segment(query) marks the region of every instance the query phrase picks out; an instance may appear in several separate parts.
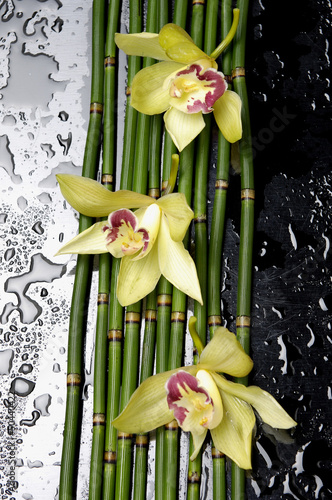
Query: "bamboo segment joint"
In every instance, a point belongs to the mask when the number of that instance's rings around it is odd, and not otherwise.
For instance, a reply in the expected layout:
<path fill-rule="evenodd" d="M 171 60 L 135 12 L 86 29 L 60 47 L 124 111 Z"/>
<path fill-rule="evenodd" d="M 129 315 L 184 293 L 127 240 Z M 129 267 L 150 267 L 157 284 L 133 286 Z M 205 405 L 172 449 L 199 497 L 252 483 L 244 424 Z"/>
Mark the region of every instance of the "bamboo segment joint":
<path fill-rule="evenodd" d="M 206 214 L 202 214 L 198 216 L 199 217 L 194 218 L 194 222 L 195 224 L 200 223 L 206 223 L 207 218 Z"/>
<path fill-rule="evenodd" d="M 126 89 L 126 95 L 129 96 L 131 95 L 131 87 L 128 86 Z"/>
<path fill-rule="evenodd" d="M 162 183 L 162 191 L 163 191 L 167 188 L 168 184 L 168 180 L 163 180 Z"/>
<path fill-rule="evenodd" d="M 178 423 L 175 419 L 173 420 L 169 423 L 165 425 L 165 429 L 169 431 L 177 431 L 178 429 Z"/>
<path fill-rule="evenodd" d="M 127 312 L 126 315 L 125 320 L 126 324 L 131 323 L 132 323 L 136 324 L 140 322 L 141 314 L 137 312 Z"/>
<path fill-rule="evenodd" d="M 106 67 L 114 67 L 116 63 L 116 61 L 115 57 L 107 56 L 105 59 L 104 64 L 106 69 Z"/>
<path fill-rule="evenodd" d="M 146 435 L 136 435 L 136 443 L 135 441 L 136 447 L 144 448 L 147 448 L 148 444 L 148 436 Z"/>
<path fill-rule="evenodd" d="M 230 75 L 224 75 L 225 81 L 226 79 L 227 84 L 232 84 L 232 76 Z"/>
<path fill-rule="evenodd" d="M 177 322 L 184 323 L 186 318 L 186 314 L 180 311 L 175 311 L 171 313 L 171 322 Z"/>
<path fill-rule="evenodd" d="M 133 438 L 133 434 L 132 434 L 121 432 L 119 430 L 118 435 L 118 439 L 125 440 L 131 440 Z"/>
<path fill-rule="evenodd" d="M 208 326 L 211 327 L 217 326 L 221 326 L 222 322 L 221 321 L 221 316 L 217 315 L 212 315 L 208 317 Z"/>
<path fill-rule="evenodd" d="M 241 190 L 241 200 L 255 200 L 255 190 L 253 189 L 246 188 Z"/>
<path fill-rule="evenodd" d="M 107 293 L 99 293 L 98 295 L 97 304 L 98 306 L 103 305 L 108 305 L 109 301 L 109 294 Z"/>
<path fill-rule="evenodd" d="M 168 294 L 160 294 L 159 296 L 158 294 L 157 303 L 158 307 L 161 306 L 170 306 L 172 302 L 172 295 Z"/>
<path fill-rule="evenodd" d="M 245 68 L 243 67 L 237 67 L 232 70 L 232 79 L 234 79 L 240 77 L 245 77 Z"/>
<path fill-rule="evenodd" d="M 241 316 L 237 316 L 236 321 L 236 327 L 239 328 L 249 328 L 251 324 L 251 321 L 250 316 L 242 315 Z"/>
<path fill-rule="evenodd" d="M 122 338 L 122 330 L 118 329 L 112 329 L 108 331 L 108 340 L 112 342 L 121 342 Z"/>
<path fill-rule="evenodd" d="M 105 425 L 106 420 L 105 418 L 105 414 L 103 413 L 94 413 L 93 416 L 93 426 Z"/>
<path fill-rule="evenodd" d="M 103 174 L 101 180 L 101 184 L 105 186 L 106 185 L 113 185 L 113 175 L 111 174 Z"/>
<path fill-rule="evenodd" d="M 215 189 L 226 190 L 227 190 L 229 185 L 228 181 L 221 179 L 217 179 L 215 183 Z"/>
<path fill-rule="evenodd" d="M 81 375 L 77 373 L 71 373 L 67 375 L 67 386 L 80 386 L 81 382 Z"/>
<path fill-rule="evenodd" d="M 115 451 L 105 451 L 104 454 L 104 463 L 111 464 L 116 464 L 117 460 L 117 455 Z"/>
<path fill-rule="evenodd" d="M 224 457 L 224 454 L 220 452 L 214 447 L 212 447 L 212 458 L 215 459 L 220 459 Z"/>
<path fill-rule="evenodd" d="M 193 6 L 196 5 L 205 5 L 205 0 L 193 0 L 192 4 Z"/>
<path fill-rule="evenodd" d="M 146 310 L 145 315 L 145 321 L 152 322 L 156 322 L 157 317 L 157 313 L 156 310 Z"/>
<path fill-rule="evenodd" d="M 158 188 L 150 188 L 148 192 L 148 195 L 153 198 L 156 199 L 158 199 L 160 196 L 160 189 Z"/>
<path fill-rule="evenodd" d="M 201 479 L 200 476 L 197 471 L 195 471 L 188 474 L 188 483 L 195 484 L 199 484 Z"/>
<path fill-rule="evenodd" d="M 90 104 L 90 114 L 103 114 L 103 106 L 102 104 L 97 102 L 94 102 Z"/>

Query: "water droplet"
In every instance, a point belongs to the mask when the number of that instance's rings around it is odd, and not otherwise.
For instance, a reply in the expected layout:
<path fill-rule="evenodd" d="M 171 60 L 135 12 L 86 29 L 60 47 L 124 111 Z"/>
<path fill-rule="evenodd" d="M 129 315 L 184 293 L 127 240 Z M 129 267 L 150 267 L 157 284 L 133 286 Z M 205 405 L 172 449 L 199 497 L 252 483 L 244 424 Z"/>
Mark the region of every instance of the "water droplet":
<path fill-rule="evenodd" d="M 10 388 L 10 392 L 17 395 L 17 396 L 24 397 L 28 396 L 34 389 L 35 385 L 36 384 L 32 381 L 28 380 L 21 377 L 16 377 L 12 382 Z"/>
<path fill-rule="evenodd" d="M 34 407 L 39 411 L 42 416 L 48 416 L 50 415 L 48 411 L 49 406 L 51 405 L 52 397 L 48 394 L 44 394 L 39 396 L 34 400 Z"/>
<path fill-rule="evenodd" d="M 0 375 L 9 375 L 12 368 L 12 363 L 14 356 L 14 351 L 11 349 L 6 349 L 2 351 L 0 351 Z"/>
<path fill-rule="evenodd" d="M 20 421 L 20 425 L 25 425 L 23 426 L 31 427 L 35 425 L 37 420 L 39 419 L 41 415 L 40 415 L 39 411 L 34 410 L 32 413 L 32 418 L 30 419 L 23 419 Z"/>
<path fill-rule="evenodd" d="M 33 367 L 29 362 L 28 364 L 24 363 L 25 364 L 22 364 L 18 371 L 20 372 L 18 373 L 28 374 L 32 372 L 33 368 Z"/>

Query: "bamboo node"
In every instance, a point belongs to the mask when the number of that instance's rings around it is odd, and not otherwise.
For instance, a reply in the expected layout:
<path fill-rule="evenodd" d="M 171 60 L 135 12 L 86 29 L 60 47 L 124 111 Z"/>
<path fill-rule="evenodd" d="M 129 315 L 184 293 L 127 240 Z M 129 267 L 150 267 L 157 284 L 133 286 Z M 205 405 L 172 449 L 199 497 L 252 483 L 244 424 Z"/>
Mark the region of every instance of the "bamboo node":
<path fill-rule="evenodd" d="M 237 67 L 232 70 L 232 78 L 234 79 L 240 77 L 245 77 L 245 68 L 243 67 Z"/>
<path fill-rule="evenodd" d="M 137 447 L 146 448 L 148 445 L 148 435 L 146 435 L 138 434 L 140 435 L 136 435 L 136 439 L 135 443 Z"/>
<path fill-rule="evenodd" d="M 119 431 L 118 432 L 118 439 L 127 440 L 131 440 L 133 438 L 133 434 L 126 433 Z"/>
<path fill-rule="evenodd" d="M 99 293 L 98 296 L 97 300 L 97 304 L 98 306 L 103 305 L 108 305 L 109 301 L 109 294 L 107 293 Z"/>
<path fill-rule="evenodd" d="M 227 83 L 230 84 L 232 83 L 232 76 L 230 75 L 224 75 L 224 77 Z"/>
<path fill-rule="evenodd" d="M 253 189 L 246 188 L 241 190 L 241 200 L 255 200 L 255 190 Z"/>
<path fill-rule="evenodd" d="M 215 189 L 226 190 L 227 190 L 229 185 L 228 181 L 221 179 L 217 179 L 215 183 Z"/>
<path fill-rule="evenodd" d="M 81 375 L 77 373 L 71 373 L 67 375 L 67 386 L 79 386 L 81 383 Z"/>
<path fill-rule="evenodd" d="M 140 322 L 141 314 L 137 312 L 127 312 L 125 318 L 125 320 L 126 324 L 131 323 L 132 323 L 136 324 Z"/>
<path fill-rule="evenodd" d="M 126 89 L 126 95 L 129 96 L 131 95 L 131 87 L 128 86 Z"/>
<path fill-rule="evenodd" d="M 145 315 L 145 320 L 151 322 L 155 322 L 157 318 L 157 314 L 156 310 L 146 310 Z"/>
<path fill-rule="evenodd" d="M 206 223 L 207 218 L 206 214 L 202 214 L 198 216 L 199 217 L 194 218 L 194 222 L 195 224 L 200 223 Z"/>
<path fill-rule="evenodd" d="M 112 342 L 114 341 L 117 342 L 121 342 L 122 338 L 122 330 L 118 329 L 110 329 L 108 332 L 108 340 Z"/>
<path fill-rule="evenodd" d="M 186 318 L 186 314 L 180 311 L 175 311 L 171 313 L 171 322 L 177 322 L 184 323 Z"/>
<path fill-rule="evenodd" d="M 99 114 L 103 114 L 103 106 L 102 104 L 97 102 L 94 102 L 90 104 L 90 114 L 95 114 L 93 113 Z"/>
<path fill-rule="evenodd" d="M 163 180 L 162 183 L 162 192 L 167 188 L 168 184 L 168 180 Z"/>
<path fill-rule="evenodd" d="M 158 199 L 160 196 L 160 189 L 158 188 L 150 188 L 148 192 L 148 195 L 153 198 L 156 199 Z"/>
<path fill-rule="evenodd" d="M 159 294 L 157 298 L 157 303 L 158 307 L 161 306 L 170 306 L 172 302 L 172 295 L 168 294 Z"/>
<path fill-rule="evenodd" d="M 215 459 L 219 459 L 224 457 L 224 454 L 218 450 L 214 447 L 212 447 L 212 458 Z"/>
<path fill-rule="evenodd" d="M 116 464 L 117 460 L 117 455 L 115 451 L 105 451 L 104 454 L 104 463 L 112 464 Z"/>
<path fill-rule="evenodd" d="M 174 431 L 178 430 L 178 423 L 175 419 L 173 420 L 169 423 L 165 425 L 165 429 L 169 431 Z"/>
<path fill-rule="evenodd" d="M 195 484 L 199 484 L 201 480 L 200 476 L 197 471 L 195 471 L 188 474 L 188 483 Z"/>
<path fill-rule="evenodd" d="M 104 413 L 94 413 L 93 416 L 93 426 L 105 425 L 106 420 L 105 415 Z"/>
<path fill-rule="evenodd" d="M 222 322 L 221 321 L 221 316 L 217 315 L 212 315 L 208 317 L 208 326 L 210 327 L 217 326 L 221 326 Z"/>
<path fill-rule="evenodd" d="M 192 4 L 193 6 L 196 5 L 205 5 L 205 0 L 193 0 Z"/>
<path fill-rule="evenodd" d="M 237 316 L 236 321 L 236 327 L 239 328 L 249 328 L 251 325 L 251 320 L 250 316 L 242 315 L 241 316 Z"/>
<path fill-rule="evenodd" d="M 115 57 L 107 56 L 105 59 L 104 63 L 105 67 L 106 69 L 106 67 L 110 67 L 115 66 L 116 62 L 116 61 Z"/>
<path fill-rule="evenodd" d="M 111 174 L 103 174 L 101 178 L 101 184 L 105 186 L 106 185 L 113 185 L 113 175 Z"/>

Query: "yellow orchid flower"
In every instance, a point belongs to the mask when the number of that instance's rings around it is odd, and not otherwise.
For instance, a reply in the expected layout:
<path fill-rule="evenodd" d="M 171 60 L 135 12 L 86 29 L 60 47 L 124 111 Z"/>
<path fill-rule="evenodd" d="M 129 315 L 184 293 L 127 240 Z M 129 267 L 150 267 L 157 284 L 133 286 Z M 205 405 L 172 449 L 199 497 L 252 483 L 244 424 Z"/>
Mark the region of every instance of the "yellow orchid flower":
<path fill-rule="evenodd" d="M 60 174 L 57 178 L 63 195 L 73 208 L 85 215 L 93 217 L 108 217 L 107 221 L 98 222 L 72 239 L 59 250 L 57 255 L 72 253 L 83 254 L 97 254 L 109 252 L 115 257 L 122 257 L 117 285 L 117 296 L 121 306 L 127 306 L 140 300 L 153 290 L 162 274 L 176 287 L 202 304 L 200 287 L 194 262 L 182 242 L 194 214 L 182 193 L 175 193 L 163 196 L 157 201 L 148 196 L 125 190 L 111 192 L 94 180 L 74 175 Z M 134 213 L 128 209 L 138 207 Z"/>
<path fill-rule="evenodd" d="M 128 404 L 121 414 L 113 421 L 113 425 L 122 432 L 133 433 L 149 432 L 155 428 L 169 423 L 175 418 L 182 429 L 191 432 L 195 449 L 190 459 L 194 460 L 202 445 L 209 429 L 216 448 L 229 457 L 243 469 L 251 469 L 251 447 L 255 418 L 253 408 L 257 411 L 264 422 L 276 428 L 287 429 L 297 424 L 270 394 L 256 386 L 246 387 L 242 384 L 231 382 L 217 372 L 221 372 L 238 377 L 246 376 L 251 370 L 253 365 L 251 358 L 246 354 L 234 334 L 219 326 L 216 330 L 212 339 L 203 350 L 198 365 L 184 367 L 152 376 L 143 382 L 133 394 Z"/>
<path fill-rule="evenodd" d="M 159 35 L 145 32 L 136 34 L 115 34 L 115 42 L 119 48 L 129 55 L 149 57 L 162 61 L 139 71 L 134 77 L 131 88 L 131 105 L 140 112 L 150 115 L 166 112 L 164 116 L 165 126 L 179 151 L 183 150 L 202 130 L 205 126 L 203 115 L 213 112 L 219 128 L 229 142 L 234 143 L 242 137 L 241 111 L 241 99 L 236 93 L 227 89 L 227 83 L 222 72 L 218 71 L 218 67 L 215 61 L 220 52 L 214 52 L 215 57 L 210 57 L 197 47 L 190 36 L 181 28 L 174 24 L 167 24 L 161 30 Z"/>

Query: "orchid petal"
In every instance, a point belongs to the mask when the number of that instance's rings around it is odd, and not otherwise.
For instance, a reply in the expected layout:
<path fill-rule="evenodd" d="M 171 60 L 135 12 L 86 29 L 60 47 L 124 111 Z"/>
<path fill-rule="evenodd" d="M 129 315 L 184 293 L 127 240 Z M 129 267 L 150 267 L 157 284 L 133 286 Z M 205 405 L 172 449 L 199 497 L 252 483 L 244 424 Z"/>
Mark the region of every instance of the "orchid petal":
<path fill-rule="evenodd" d="M 146 257 L 151 250 L 155 242 L 158 235 L 160 224 L 161 211 L 158 205 L 154 203 L 148 207 L 139 209 L 134 213 L 137 218 L 139 223 L 139 226 L 143 228 L 148 231 L 149 239 L 148 245 L 146 249 L 133 258 L 133 261 L 135 261 Z"/>
<path fill-rule="evenodd" d="M 193 432 L 191 432 L 193 440 L 194 450 L 190 457 L 190 460 L 193 461 L 197 456 L 204 442 L 207 432 L 207 430 L 205 430 L 202 434 L 198 434 Z"/>
<path fill-rule="evenodd" d="M 125 190 L 111 192 L 96 181 L 89 178 L 67 174 L 59 174 L 56 176 L 59 183 L 61 191 L 64 197 L 74 209 L 83 214 L 92 217 L 103 217 L 116 210 L 123 208 L 138 208 L 152 204 L 154 201 L 151 197 L 141 194 Z"/>
<path fill-rule="evenodd" d="M 180 152 L 191 142 L 195 139 L 205 126 L 205 122 L 201 112 L 192 114 L 183 113 L 175 108 L 170 108 L 164 115 L 164 120 L 166 128 L 170 135 L 174 143 Z"/>
<path fill-rule="evenodd" d="M 244 385 L 229 381 L 217 374 L 214 374 L 213 377 L 219 388 L 226 392 L 243 400 L 252 405 L 259 414 L 263 421 L 273 427 L 281 429 L 288 429 L 295 426 L 297 424 L 273 397 L 272 395 L 256 386 L 245 387 Z"/>
<path fill-rule="evenodd" d="M 161 272 L 170 282 L 180 290 L 202 304 L 202 299 L 200 287 L 195 264 L 189 253 L 184 247 L 183 242 L 176 242 L 171 239 L 169 227 L 166 217 L 162 215 L 158 239 L 158 248 L 159 264 Z"/>
<path fill-rule="evenodd" d="M 120 415 L 112 422 L 113 426 L 121 431 L 131 433 L 137 433 L 148 432 L 159 426 L 169 423 L 174 419 L 173 411 L 169 409 L 167 402 L 166 395 L 165 385 L 167 381 L 178 369 L 173 370 L 161 373 L 148 378 L 138 387 L 131 397 L 127 405 Z M 180 369 L 193 374 L 197 373 L 197 367 L 191 366 Z"/>
<path fill-rule="evenodd" d="M 63 246 L 60 249 L 55 255 L 72 254 L 96 254 L 107 253 L 105 234 L 103 233 L 102 228 L 105 222 L 98 222 L 93 225 L 89 228 L 79 234 Z"/>
<path fill-rule="evenodd" d="M 253 411 L 248 404 L 241 400 L 221 391 L 221 394 L 224 407 L 224 416 L 220 424 L 217 428 L 211 430 L 211 434 L 215 447 L 234 461 L 240 467 L 244 469 L 251 469 L 251 453 L 252 433 L 255 423 L 255 416 Z"/>
<path fill-rule="evenodd" d="M 232 91 L 227 90 L 213 105 L 215 118 L 218 126 L 227 141 L 233 143 L 241 139 L 242 135 L 241 108 L 242 105 L 241 100 L 238 94 Z"/>
<path fill-rule="evenodd" d="M 200 369 L 197 373 L 196 376 L 200 383 L 200 386 L 207 390 L 208 393 L 212 400 L 213 404 L 214 411 L 212 417 L 205 427 L 212 429 L 219 425 L 223 417 L 223 407 L 221 398 L 219 390 L 214 381 L 212 376 L 208 371 Z"/>
<path fill-rule="evenodd" d="M 170 104 L 169 103 L 170 97 L 168 87 L 163 85 L 166 78 L 172 73 L 180 70 L 183 66 L 174 62 L 160 62 L 143 69 L 136 74 L 132 82 L 131 99 L 131 105 L 140 112 L 149 115 L 158 114 L 163 112 L 169 108 Z"/>
<path fill-rule="evenodd" d="M 159 43 L 159 35 L 154 33 L 142 32 L 144 33 L 126 34 L 116 33 L 114 38 L 115 42 L 119 49 L 123 50 L 127 55 L 131 55 L 145 57 L 150 57 L 159 60 L 164 60 L 168 61 L 171 60 L 166 54 L 165 50 L 161 46 Z"/>
<path fill-rule="evenodd" d="M 203 350 L 200 357 L 199 366 L 203 368 L 219 372 L 224 372 L 230 375 L 238 377 L 246 376 L 251 370 L 253 366 L 253 363 L 250 357 L 246 354 L 236 336 L 225 328 L 219 326 L 215 331 L 213 337 Z"/>
<path fill-rule="evenodd" d="M 168 195 L 163 196 L 156 202 L 166 216 L 168 221 L 171 238 L 175 241 L 182 241 L 193 218 L 193 212 L 187 202 L 185 195 L 182 193 L 173 193 Z"/>
<path fill-rule="evenodd" d="M 140 260 L 136 260 L 131 256 L 126 256 L 122 258 L 120 268 L 117 284 L 117 296 L 118 300 L 123 307 L 135 303 L 143 298 L 154 289 L 159 279 L 161 274 L 158 261 L 158 245 L 153 245 L 149 254 Z"/>
<path fill-rule="evenodd" d="M 169 23 L 162 28 L 159 34 L 159 43 L 166 53 L 172 60 L 187 64 L 198 59 L 208 57 L 205 53 L 198 48 L 192 39 L 185 30 L 175 24 Z"/>

